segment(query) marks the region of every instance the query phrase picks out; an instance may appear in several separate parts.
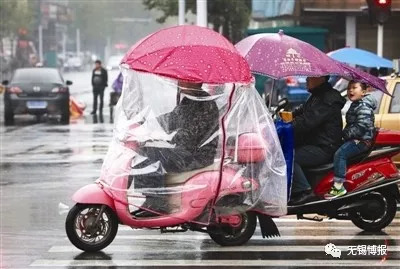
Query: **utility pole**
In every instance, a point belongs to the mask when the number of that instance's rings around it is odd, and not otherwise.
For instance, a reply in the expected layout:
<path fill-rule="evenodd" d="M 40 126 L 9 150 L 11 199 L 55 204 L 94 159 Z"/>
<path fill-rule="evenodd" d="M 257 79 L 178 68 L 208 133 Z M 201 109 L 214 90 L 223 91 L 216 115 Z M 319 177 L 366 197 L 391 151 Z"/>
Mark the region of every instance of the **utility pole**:
<path fill-rule="evenodd" d="M 197 14 L 197 25 L 200 26 L 206 27 L 208 26 L 207 19 L 207 0 L 196 0 Z"/>
<path fill-rule="evenodd" d="M 39 58 L 41 63 L 45 62 L 44 61 L 43 54 L 43 27 L 41 23 L 40 23 L 38 27 L 39 49 Z"/>
<path fill-rule="evenodd" d="M 63 59 L 65 62 L 66 58 L 66 46 L 67 38 L 66 31 L 63 31 L 62 38 L 63 38 L 62 41 L 62 51 Z"/>
<path fill-rule="evenodd" d="M 43 53 L 43 34 L 42 17 L 41 4 L 41 0 L 40 0 L 37 2 L 38 6 L 38 37 L 39 55 L 39 60 L 43 65 L 44 60 Z"/>
<path fill-rule="evenodd" d="M 78 57 L 79 57 L 80 51 L 80 29 L 78 29 L 80 28 L 76 29 L 76 52 Z"/>
<path fill-rule="evenodd" d="M 381 57 L 383 56 L 383 40 L 384 28 L 383 24 L 379 23 L 378 22 L 377 39 L 377 55 Z"/>
<path fill-rule="evenodd" d="M 109 56 L 110 58 L 111 50 L 111 38 L 109 37 L 108 36 L 106 40 L 107 40 L 106 44 L 107 42 L 104 52 L 104 61 L 108 60 Z"/>
<path fill-rule="evenodd" d="M 179 19 L 179 25 L 184 25 L 185 23 L 185 0 L 179 0 L 179 13 L 178 11 Z"/>
<path fill-rule="evenodd" d="M 371 24 L 376 22 L 377 24 L 377 52 L 378 56 L 382 57 L 383 53 L 383 42 L 384 28 L 383 24 L 388 21 L 391 15 L 391 8 L 392 0 L 367 0 L 368 6 L 369 15 L 371 23 Z"/>

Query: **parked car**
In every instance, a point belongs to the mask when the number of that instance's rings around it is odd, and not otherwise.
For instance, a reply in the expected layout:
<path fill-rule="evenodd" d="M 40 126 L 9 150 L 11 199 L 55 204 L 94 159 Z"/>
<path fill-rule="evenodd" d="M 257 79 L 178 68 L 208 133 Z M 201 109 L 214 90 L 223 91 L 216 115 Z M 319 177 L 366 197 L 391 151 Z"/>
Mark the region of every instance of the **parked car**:
<path fill-rule="evenodd" d="M 70 113 L 69 110 L 69 90 L 68 86 L 73 84 L 71 81 L 65 81 L 59 71 L 53 68 L 22 68 L 15 71 L 10 82 L 6 80 L 1 83 L 7 88 L 4 95 L 4 117 L 6 126 L 14 124 L 14 115 L 23 114 L 31 114 L 39 117 L 44 114 L 57 115 L 61 115 L 61 124 L 69 124 Z"/>
<path fill-rule="evenodd" d="M 370 93 L 374 96 L 378 103 L 378 105 L 375 111 L 375 126 L 381 128 L 392 130 L 400 130 L 400 74 L 396 74 L 387 77 L 383 77 L 387 82 L 387 88 L 388 92 L 394 96 L 393 98 L 385 94 L 380 91 L 373 91 Z M 342 114 L 345 115 L 351 103 L 348 101 L 342 111 Z M 398 165 L 400 165 L 400 155 L 396 155 L 393 160 Z M 342 91 L 342 96 L 346 96 L 347 99 L 346 91 Z"/>

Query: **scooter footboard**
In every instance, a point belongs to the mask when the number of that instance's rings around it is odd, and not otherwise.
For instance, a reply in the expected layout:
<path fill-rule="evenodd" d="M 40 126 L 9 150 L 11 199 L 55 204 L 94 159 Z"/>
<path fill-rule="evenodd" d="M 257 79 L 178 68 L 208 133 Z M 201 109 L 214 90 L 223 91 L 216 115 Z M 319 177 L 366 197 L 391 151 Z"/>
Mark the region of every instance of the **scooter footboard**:
<path fill-rule="evenodd" d="M 72 197 L 72 200 L 76 202 L 76 203 L 87 204 L 100 204 L 109 206 L 109 207 L 115 211 L 115 206 L 113 201 L 104 191 L 99 184 L 90 184 L 81 188 L 77 191 L 76 191 Z"/>

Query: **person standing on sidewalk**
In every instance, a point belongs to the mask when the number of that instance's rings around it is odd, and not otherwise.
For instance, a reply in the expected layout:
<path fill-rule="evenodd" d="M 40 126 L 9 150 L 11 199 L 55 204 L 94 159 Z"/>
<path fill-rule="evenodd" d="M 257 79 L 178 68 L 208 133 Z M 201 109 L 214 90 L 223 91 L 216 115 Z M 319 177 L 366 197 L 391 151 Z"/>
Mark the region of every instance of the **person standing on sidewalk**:
<path fill-rule="evenodd" d="M 95 115 L 97 111 L 97 101 L 98 97 L 100 98 L 99 111 L 101 115 L 102 113 L 104 101 L 104 91 L 105 89 L 108 85 L 108 76 L 107 72 L 102 66 L 102 64 L 100 60 L 96 60 L 95 63 L 95 67 L 92 73 L 92 77 L 93 97 L 94 97 L 93 102 L 93 109 L 91 113 L 93 115 Z"/>

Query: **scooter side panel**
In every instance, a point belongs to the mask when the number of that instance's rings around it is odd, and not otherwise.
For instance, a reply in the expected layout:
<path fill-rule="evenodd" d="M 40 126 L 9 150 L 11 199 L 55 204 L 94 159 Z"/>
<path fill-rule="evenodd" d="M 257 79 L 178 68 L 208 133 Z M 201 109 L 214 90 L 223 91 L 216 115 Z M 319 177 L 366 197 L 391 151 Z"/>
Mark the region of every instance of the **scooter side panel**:
<path fill-rule="evenodd" d="M 76 202 L 76 203 L 87 204 L 99 204 L 106 205 L 115 210 L 114 202 L 113 201 L 104 191 L 100 186 L 99 184 L 90 184 L 81 188 L 77 191 L 76 191 L 72 197 L 72 200 Z"/>
<path fill-rule="evenodd" d="M 346 176 L 346 180 L 344 184 L 348 192 L 349 192 L 363 188 L 371 184 L 375 184 L 381 178 L 392 178 L 397 177 L 398 173 L 397 169 L 389 158 L 384 158 L 380 159 L 374 160 L 364 163 L 351 165 L 348 169 Z M 314 190 L 315 190 L 316 195 L 322 196 L 329 191 L 333 183 L 333 173 L 332 171 L 325 175 L 322 179 L 318 184 Z"/>
<path fill-rule="evenodd" d="M 115 200 L 116 210 L 118 216 L 121 222 L 126 225 L 137 228 L 165 227 L 178 225 L 188 222 L 194 221 L 199 215 L 203 213 L 204 209 L 214 198 L 216 194 L 217 183 L 219 176 L 219 170 L 214 171 L 209 171 L 197 174 L 187 181 L 185 185 L 189 186 L 188 191 L 182 192 L 181 203 L 181 208 L 179 212 L 167 215 L 161 215 L 157 217 L 149 218 L 135 218 L 129 213 L 127 205 Z M 249 191 L 248 189 L 244 189 L 242 182 L 250 180 L 240 177 L 233 179 L 237 171 L 228 167 L 225 167 L 221 184 L 221 189 L 219 197 L 240 192 Z M 251 180 L 253 189 L 259 188 L 258 187 L 257 183 Z M 190 188 L 194 186 L 199 186 L 199 188 Z"/>

